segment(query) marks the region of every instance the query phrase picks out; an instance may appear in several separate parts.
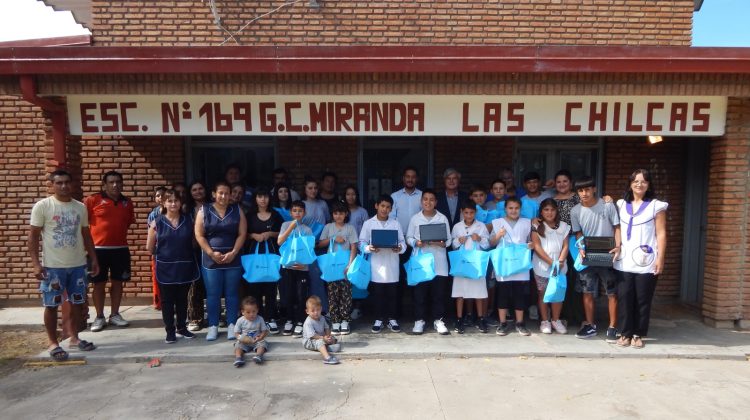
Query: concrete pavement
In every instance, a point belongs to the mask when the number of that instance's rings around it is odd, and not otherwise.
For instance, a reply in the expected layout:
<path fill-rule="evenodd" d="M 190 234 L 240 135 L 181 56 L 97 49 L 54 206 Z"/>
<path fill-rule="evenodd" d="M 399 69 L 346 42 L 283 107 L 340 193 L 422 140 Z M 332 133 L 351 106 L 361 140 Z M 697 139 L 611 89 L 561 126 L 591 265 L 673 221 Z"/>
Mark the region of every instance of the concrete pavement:
<path fill-rule="evenodd" d="M 539 333 L 537 321 L 526 322 L 533 335 L 524 338 L 513 331 L 509 336 L 499 337 L 491 330 L 489 334 L 482 334 L 470 327 L 465 335 L 438 336 L 430 327 L 423 336 L 414 336 L 404 332 L 397 334 L 386 331 L 376 335 L 369 332 L 370 325 L 366 321 L 354 322 L 354 333 L 343 337 L 343 351 L 338 357 L 343 360 L 363 359 L 481 358 L 516 357 L 621 358 L 659 359 L 678 358 L 745 360 L 750 354 L 750 331 L 721 330 L 705 326 L 694 316 L 683 311 L 661 311 L 656 310 L 653 316 L 650 333 L 644 349 L 621 348 L 605 342 L 603 332 L 596 338 L 581 340 L 574 337 L 576 326 L 570 326 L 567 335 L 544 335 Z M 132 323 L 128 328 L 108 327 L 100 333 L 82 332 L 81 338 L 94 342 L 98 347 L 95 351 L 86 353 L 71 350 L 71 358 L 85 358 L 88 364 L 102 364 L 144 362 L 158 356 L 164 363 L 206 362 L 223 362 L 233 360 L 232 341 L 226 340 L 225 329 L 220 329 L 219 341 L 205 342 L 205 328 L 192 340 L 179 339 L 175 344 L 164 344 L 165 335 L 159 312 L 147 306 L 124 306 L 120 312 Z M 303 349 L 300 339 L 278 335 L 268 337 L 269 346 L 268 361 L 317 359 L 319 354 Z M 40 328 L 42 321 L 42 308 L 0 308 L 0 328 Z M 403 331 L 410 331 L 412 324 L 402 323 Z M 40 352 L 37 358 L 48 359 L 47 352 Z"/>

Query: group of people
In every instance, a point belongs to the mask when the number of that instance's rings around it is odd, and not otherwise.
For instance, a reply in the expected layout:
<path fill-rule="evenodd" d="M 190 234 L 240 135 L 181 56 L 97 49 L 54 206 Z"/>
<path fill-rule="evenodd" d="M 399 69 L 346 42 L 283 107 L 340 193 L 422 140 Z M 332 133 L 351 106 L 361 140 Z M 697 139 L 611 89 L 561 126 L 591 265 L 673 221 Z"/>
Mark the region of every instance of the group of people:
<path fill-rule="evenodd" d="M 336 174 L 325 172 L 320 180 L 306 177 L 301 196 L 289 186 L 286 170 L 274 169 L 273 188 L 247 188 L 241 181 L 240 167 L 229 165 L 223 179 L 213 184 L 210 194 L 202 181 L 155 190 L 156 207 L 149 215 L 146 248 L 153 254 L 154 304 L 162 310 L 167 343 L 195 336 L 195 332 L 207 327 L 206 340 L 218 340 L 220 327 L 226 325 L 226 338 L 235 341 L 235 367 L 244 365 L 244 353 L 253 353 L 253 362 L 262 363 L 268 334 L 280 334 L 303 338 L 304 348 L 322 353 L 325 364 L 339 363 L 331 351 L 338 335 L 352 332 L 352 319 L 361 313 L 362 299 L 369 297 L 373 307 L 371 333 L 400 332 L 402 294 L 410 290 L 414 308 L 413 334 L 424 334 L 429 322 L 438 334 L 449 335 L 448 318 L 454 318 L 452 331 L 461 335 L 471 325 L 486 333 L 493 325 L 498 335 L 508 335 L 512 327 L 524 337 L 531 334 L 524 320 L 535 305 L 542 333 L 567 333 L 566 323 L 581 322 L 576 338 L 588 338 L 598 334 L 593 304 L 601 289 L 608 295 L 609 320 L 606 341 L 625 347 L 642 348 L 648 331 L 650 308 L 658 275 L 663 270 L 666 245 L 666 203 L 654 198 L 650 172 L 641 168 L 632 174 L 622 200 L 598 197 L 594 181 L 587 176 L 575 180 L 563 169 L 547 184 L 535 173 L 525 173 L 522 185 L 515 185 L 511 169 L 504 169 L 488 188 L 474 184 L 468 193 L 460 192 L 461 175 L 455 168 L 444 171 L 444 191 L 417 188 L 419 173 L 412 166 L 402 170 L 402 189 L 376 199 L 372 218 L 361 205 L 357 187 L 348 185 L 338 195 Z M 122 175 L 112 171 L 103 176 L 103 192 L 87 198 L 85 206 L 70 197 L 71 174 L 56 170 L 50 177 L 55 194 L 37 203 L 32 212 L 29 248 L 36 277 L 40 278 L 51 357 L 61 361 L 68 356 L 55 337 L 56 309 L 64 297 L 76 308 L 85 301 L 88 281 L 92 281 L 97 315 L 91 331 L 99 331 L 108 324 L 126 327 L 127 323 L 118 312 L 123 282 L 129 278 L 130 265 L 126 234 L 134 220 L 132 203 L 122 195 Z M 321 280 L 321 269 L 316 262 L 282 264 L 279 282 L 244 283 L 241 255 L 263 253 L 283 254 L 286 241 L 313 235 L 317 255 L 334 250 L 349 250 L 349 260 L 344 269 Z M 481 279 L 450 276 L 449 249 L 488 249 L 510 243 L 523 244 L 533 251 L 532 269 L 507 275 L 498 274 L 491 266 Z M 615 245 L 610 251 L 614 267 L 579 267 L 573 255 L 586 255 L 579 237 L 612 237 Z M 412 254 L 432 253 L 435 277 L 406 288 L 404 265 Z M 367 257 L 371 272 L 368 290 L 354 288 L 346 275 L 358 255 Z M 545 303 L 542 299 L 551 276 L 567 272 L 568 291 L 563 302 Z M 445 225 L 445 239 L 422 241 L 420 225 Z M 374 230 L 396 230 L 397 241 L 386 248 L 373 243 Z M 112 311 L 107 323 L 103 315 L 104 283 L 111 278 Z M 93 350 L 94 344 L 80 339 L 72 327 L 70 345 L 83 350 Z M 80 310 L 71 312 L 71 324 L 80 321 Z M 44 253 L 43 261 L 38 260 L 40 236 Z M 89 278 L 85 275 L 87 255 Z"/>

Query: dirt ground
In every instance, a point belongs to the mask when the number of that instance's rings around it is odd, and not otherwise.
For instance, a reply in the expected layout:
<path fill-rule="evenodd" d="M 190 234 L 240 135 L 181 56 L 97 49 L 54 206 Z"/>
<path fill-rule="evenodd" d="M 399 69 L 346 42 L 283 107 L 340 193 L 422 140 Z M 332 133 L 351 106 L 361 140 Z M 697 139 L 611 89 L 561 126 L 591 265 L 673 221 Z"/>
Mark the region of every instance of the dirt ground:
<path fill-rule="evenodd" d="M 0 377 L 5 376 L 20 367 L 23 363 L 25 357 L 35 355 L 46 348 L 47 344 L 46 334 L 42 331 L 12 330 L 0 330 Z"/>

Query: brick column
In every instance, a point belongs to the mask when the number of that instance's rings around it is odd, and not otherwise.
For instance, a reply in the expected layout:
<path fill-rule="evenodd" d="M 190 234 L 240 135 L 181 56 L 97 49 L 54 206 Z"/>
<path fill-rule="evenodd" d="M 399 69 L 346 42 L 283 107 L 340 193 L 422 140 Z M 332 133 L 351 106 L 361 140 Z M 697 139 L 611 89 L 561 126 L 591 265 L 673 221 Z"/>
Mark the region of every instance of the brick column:
<path fill-rule="evenodd" d="M 749 280 L 750 259 L 748 257 L 749 238 L 747 229 L 750 222 L 750 187 L 748 183 L 750 175 L 750 98 L 729 98 L 727 114 L 727 130 L 723 137 L 715 139 L 711 142 L 708 207 L 707 240 L 705 262 L 702 313 L 707 324 L 722 328 L 730 328 L 750 319 Z"/>

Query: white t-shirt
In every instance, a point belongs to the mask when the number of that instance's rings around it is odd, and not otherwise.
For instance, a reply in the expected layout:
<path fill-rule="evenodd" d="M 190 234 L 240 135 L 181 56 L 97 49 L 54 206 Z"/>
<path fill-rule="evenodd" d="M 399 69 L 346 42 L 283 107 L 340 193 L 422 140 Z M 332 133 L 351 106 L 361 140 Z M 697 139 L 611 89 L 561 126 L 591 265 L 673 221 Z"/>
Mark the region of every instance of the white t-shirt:
<path fill-rule="evenodd" d="M 371 273 L 371 281 L 375 283 L 397 283 L 399 280 L 399 254 L 403 254 L 406 250 L 406 246 L 400 224 L 395 220 L 389 219 L 385 221 L 381 221 L 375 216 L 365 221 L 359 238 L 360 246 L 364 253 L 370 253 L 366 249 L 370 243 L 372 230 L 382 229 L 398 231 L 398 238 L 400 249 L 398 253 L 390 249 L 380 249 L 379 252 L 370 254 Z"/>
<path fill-rule="evenodd" d="M 445 226 L 446 238 L 445 248 L 440 246 L 432 245 L 421 248 L 423 252 L 433 254 L 435 263 L 435 274 L 441 276 L 449 276 L 449 270 L 446 249 L 451 243 L 448 220 L 444 215 L 437 211 L 435 215 L 429 218 L 421 211 L 412 216 L 408 226 L 406 237 L 407 243 L 413 247 L 416 247 L 416 243 L 420 238 L 420 230 L 418 226 L 430 224 L 442 224 Z"/>
<path fill-rule="evenodd" d="M 613 263 L 616 270 L 634 273 L 654 273 L 655 263 L 659 253 L 656 235 L 655 217 L 658 213 L 667 210 L 668 203 L 653 198 L 642 211 L 638 212 L 638 208 L 632 208 L 633 217 L 629 214 L 625 200 L 618 200 L 617 205 L 620 221 L 621 251 L 620 257 Z M 630 237 L 628 237 L 628 230 L 632 217 L 632 227 L 630 227 Z"/>
<path fill-rule="evenodd" d="M 86 265 L 86 255 L 81 228 L 89 226 L 87 211 L 83 203 L 73 199 L 68 202 L 59 201 L 53 195 L 36 203 L 32 209 L 30 222 L 31 226 L 42 228 L 41 232 L 42 246 L 42 266 L 50 268 L 71 268 Z"/>
<path fill-rule="evenodd" d="M 505 218 L 500 218 L 492 221 L 492 235 L 495 235 L 502 228 L 506 229 L 506 234 L 501 239 L 497 246 L 501 246 L 504 242 L 508 244 L 528 244 L 531 230 L 531 226 L 530 219 L 523 218 L 519 218 L 513 227 Z M 503 277 L 497 277 L 497 281 L 526 281 L 530 280 L 529 271 L 522 271 L 522 272 Z"/>
<path fill-rule="evenodd" d="M 570 226 L 561 220 L 558 228 L 554 229 L 545 223 L 544 237 L 539 236 L 542 247 L 547 255 L 554 261 L 559 260 L 563 245 L 568 239 L 570 231 Z M 549 277 L 550 266 L 534 253 L 532 256 L 532 262 L 535 275 L 543 277 Z M 564 274 L 567 273 L 567 264 L 560 268 L 560 273 Z"/>

